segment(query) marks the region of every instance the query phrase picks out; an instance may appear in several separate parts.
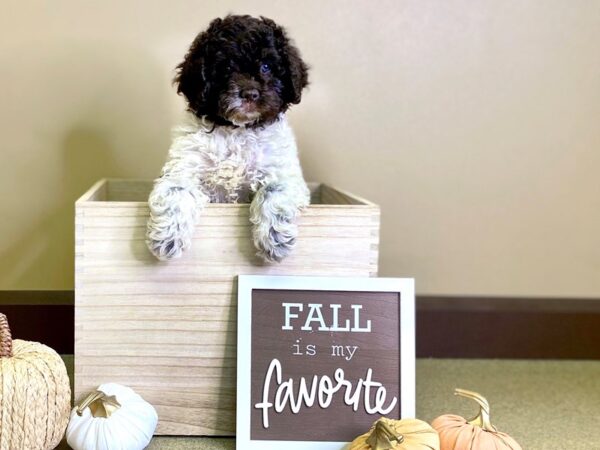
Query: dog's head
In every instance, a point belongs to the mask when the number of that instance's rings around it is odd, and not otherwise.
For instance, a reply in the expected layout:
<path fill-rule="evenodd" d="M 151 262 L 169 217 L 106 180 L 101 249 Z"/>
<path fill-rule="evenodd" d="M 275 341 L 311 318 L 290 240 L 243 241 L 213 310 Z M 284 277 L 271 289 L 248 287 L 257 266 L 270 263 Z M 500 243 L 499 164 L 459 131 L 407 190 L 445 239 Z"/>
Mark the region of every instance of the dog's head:
<path fill-rule="evenodd" d="M 302 90 L 308 83 L 308 68 L 301 58 L 298 50 L 290 41 L 284 29 L 271 20 L 263 17 L 229 15 L 223 19 L 214 19 L 206 30 L 196 37 L 182 63 L 178 65 L 175 80 L 178 93 L 183 94 L 188 101 L 189 109 L 199 117 L 205 116 L 218 125 L 257 126 L 274 121 L 280 112 L 285 112 L 289 106 L 300 102 Z"/>

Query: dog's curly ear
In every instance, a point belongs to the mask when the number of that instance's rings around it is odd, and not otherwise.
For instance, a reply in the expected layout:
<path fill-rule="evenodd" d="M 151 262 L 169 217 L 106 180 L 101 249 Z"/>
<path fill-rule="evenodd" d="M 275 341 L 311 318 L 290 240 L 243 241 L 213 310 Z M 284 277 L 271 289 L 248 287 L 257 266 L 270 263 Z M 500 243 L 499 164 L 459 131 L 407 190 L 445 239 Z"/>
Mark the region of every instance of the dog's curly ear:
<path fill-rule="evenodd" d="M 197 114 L 201 115 L 206 113 L 208 97 L 210 90 L 210 83 L 205 74 L 205 59 L 207 55 L 208 42 L 215 31 L 221 23 L 223 19 L 217 18 L 210 23 L 208 30 L 199 34 L 192 43 L 182 62 L 176 67 L 176 75 L 173 81 L 177 88 L 177 93 L 184 95 L 188 103 L 190 109 Z"/>
<path fill-rule="evenodd" d="M 282 58 L 285 71 L 286 85 L 284 92 L 285 100 L 289 103 L 294 104 L 298 104 L 301 99 L 303 89 L 309 84 L 308 75 L 309 67 L 302 59 L 299 51 L 287 36 L 285 29 L 278 25 L 272 20 L 261 16 L 261 20 L 272 29 L 276 47 L 278 52 Z"/>

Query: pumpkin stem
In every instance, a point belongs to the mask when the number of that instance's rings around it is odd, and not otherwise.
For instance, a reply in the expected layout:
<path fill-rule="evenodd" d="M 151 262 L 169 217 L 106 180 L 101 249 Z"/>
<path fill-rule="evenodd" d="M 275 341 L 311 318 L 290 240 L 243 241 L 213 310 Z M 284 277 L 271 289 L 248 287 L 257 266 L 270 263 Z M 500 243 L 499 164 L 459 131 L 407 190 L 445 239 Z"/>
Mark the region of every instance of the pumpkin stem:
<path fill-rule="evenodd" d="M 7 318 L 5 314 L 0 313 L 0 357 L 13 357 L 12 348 L 12 337 L 10 329 Z"/>
<path fill-rule="evenodd" d="M 389 450 L 393 449 L 404 441 L 404 437 L 398 433 L 381 418 L 376 422 L 373 430 L 367 439 L 366 443 L 370 446 L 372 450 Z"/>
<path fill-rule="evenodd" d="M 108 396 L 102 391 L 97 390 L 90 393 L 78 406 L 76 411 L 79 416 L 82 416 L 84 410 L 89 407 L 93 417 L 98 418 L 96 417 L 108 418 L 117 410 L 121 407 L 115 396 Z"/>
<path fill-rule="evenodd" d="M 479 404 L 480 409 L 479 414 L 472 419 L 466 422 L 472 425 L 478 426 L 486 431 L 492 432 L 496 432 L 498 430 L 491 424 L 490 417 L 490 408 L 489 403 L 486 398 L 479 394 L 475 392 L 462 389 L 455 389 L 455 395 L 456 395 L 471 399 L 475 401 Z"/>

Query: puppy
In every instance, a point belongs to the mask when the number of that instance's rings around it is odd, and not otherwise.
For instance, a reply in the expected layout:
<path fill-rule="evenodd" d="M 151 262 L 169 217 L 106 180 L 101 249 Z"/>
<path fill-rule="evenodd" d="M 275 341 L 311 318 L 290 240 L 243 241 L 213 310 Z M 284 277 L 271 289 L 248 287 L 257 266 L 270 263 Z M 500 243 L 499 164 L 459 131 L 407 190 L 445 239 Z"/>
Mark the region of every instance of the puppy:
<path fill-rule="evenodd" d="M 161 177 L 156 180 L 149 198 L 150 217 L 147 226 L 147 246 L 159 260 L 177 259 L 190 244 L 195 224 L 206 203 L 250 203 L 250 217 L 253 241 L 260 257 L 269 262 L 280 261 L 288 255 L 294 246 L 297 235 L 296 219 L 301 210 L 309 204 L 310 196 L 300 167 L 295 139 L 284 114 L 291 105 L 299 103 L 303 89 L 307 86 L 308 69 L 297 49 L 290 41 L 284 29 L 270 19 L 232 15 L 212 21 L 207 30 L 197 36 L 176 73 L 177 92 L 186 98 L 192 118 L 191 123 L 180 127 L 176 132 Z"/>

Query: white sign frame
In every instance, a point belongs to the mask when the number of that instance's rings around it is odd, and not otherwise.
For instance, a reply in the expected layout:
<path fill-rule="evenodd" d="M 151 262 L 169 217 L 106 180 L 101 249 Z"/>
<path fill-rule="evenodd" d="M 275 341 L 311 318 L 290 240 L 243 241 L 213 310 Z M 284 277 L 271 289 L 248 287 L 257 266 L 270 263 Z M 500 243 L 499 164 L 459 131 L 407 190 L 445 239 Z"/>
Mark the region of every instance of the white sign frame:
<path fill-rule="evenodd" d="M 237 354 L 237 428 L 236 450 L 280 450 L 284 447 L 288 450 L 341 450 L 347 447 L 348 442 L 299 441 L 251 440 L 251 421 L 249 405 L 251 404 L 251 345 L 252 289 L 335 291 L 366 292 L 398 292 L 400 296 L 400 371 L 401 375 L 400 398 L 402 419 L 415 417 L 415 301 L 414 278 L 344 278 L 310 277 L 266 276 L 240 275 L 238 279 L 238 323 Z"/>

